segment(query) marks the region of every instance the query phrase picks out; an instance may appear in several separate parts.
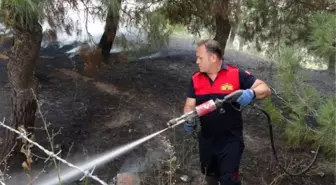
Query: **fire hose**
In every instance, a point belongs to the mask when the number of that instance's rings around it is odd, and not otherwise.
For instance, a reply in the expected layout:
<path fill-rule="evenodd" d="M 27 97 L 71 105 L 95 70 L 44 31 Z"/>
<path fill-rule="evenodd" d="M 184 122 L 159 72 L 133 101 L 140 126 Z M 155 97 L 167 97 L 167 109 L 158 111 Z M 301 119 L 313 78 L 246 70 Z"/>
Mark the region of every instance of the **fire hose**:
<path fill-rule="evenodd" d="M 240 90 L 238 90 L 226 96 L 222 99 L 210 100 L 201 104 L 197 106 L 196 106 L 195 110 L 187 113 L 177 118 L 172 119 L 167 122 L 168 128 L 172 128 L 185 122 L 205 115 L 211 112 L 219 109 L 220 112 L 224 113 L 225 111 L 222 107 L 223 103 L 228 103 L 235 102 L 242 93 L 244 91 Z M 258 106 L 259 105 L 254 104 L 253 107 L 257 109 L 263 113 L 266 117 L 267 119 L 267 123 L 269 127 L 269 133 L 272 151 L 275 159 L 279 168 L 287 174 L 293 176 L 297 176 L 301 175 L 305 173 L 309 170 L 316 160 L 319 150 L 320 147 L 318 147 L 312 160 L 308 165 L 308 166 L 301 171 L 300 171 L 296 173 L 291 172 L 283 166 L 280 162 L 275 148 L 274 141 L 273 129 L 271 120 L 270 116 L 265 110 Z M 234 108 L 241 112 L 243 109 L 238 110 L 237 108 Z"/>

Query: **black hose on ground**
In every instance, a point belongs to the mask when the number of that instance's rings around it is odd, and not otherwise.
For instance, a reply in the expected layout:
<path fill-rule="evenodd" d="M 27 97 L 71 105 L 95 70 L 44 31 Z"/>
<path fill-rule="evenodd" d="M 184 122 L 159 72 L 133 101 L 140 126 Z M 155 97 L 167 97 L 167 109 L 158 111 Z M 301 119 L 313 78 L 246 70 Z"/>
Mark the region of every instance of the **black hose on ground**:
<path fill-rule="evenodd" d="M 312 160 L 307 167 L 303 169 L 303 170 L 296 173 L 291 172 L 286 169 L 280 162 L 278 158 L 274 143 L 273 129 L 271 119 L 269 115 L 265 110 L 258 106 L 259 105 L 254 104 L 253 107 L 257 109 L 263 113 L 267 118 L 267 122 L 269 126 L 269 133 L 271 144 L 273 154 L 277 162 L 277 164 L 281 169 L 282 170 L 287 174 L 293 176 L 297 176 L 301 175 L 305 173 L 309 170 L 316 160 L 318 153 L 319 153 L 320 145 L 318 147 L 314 156 Z"/>
<path fill-rule="evenodd" d="M 283 171 L 287 174 L 291 176 L 298 176 L 303 174 L 307 172 L 312 166 L 315 162 L 319 153 L 320 145 L 317 148 L 314 156 L 312 160 L 307 167 L 303 169 L 303 170 L 296 173 L 292 172 L 291 172 L 282 165 L 279 160 L 276 150 L 274 142 L 274 137 L 273 128 L 270 116 L 266 111 L 256 104 L 253 104 L 252 107 L 255 108 L 260 111 L 265 115 L 267 119 L 267 123 L 269 127 L 269 133 L 272 151 L 277 164 L 280 168 Z M 237 111 L 242 111 L 247 107 L 244 107 L 240 109 L 238 109 L 232 105 Z M 195 139 L 197 139 L 197 137 L 194 132 L 190 133 Z"/>

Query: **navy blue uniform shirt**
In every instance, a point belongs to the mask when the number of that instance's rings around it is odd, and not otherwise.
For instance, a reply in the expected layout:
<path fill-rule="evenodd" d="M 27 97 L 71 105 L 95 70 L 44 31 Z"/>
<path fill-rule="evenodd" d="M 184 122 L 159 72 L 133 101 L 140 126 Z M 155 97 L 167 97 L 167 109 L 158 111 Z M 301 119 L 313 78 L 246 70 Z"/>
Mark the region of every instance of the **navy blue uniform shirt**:
<path fill-rule="evenodd" d="M 235 66 L 226 64 L 223 63 L 221 69 L 218 73 L 216 78 L 213 82 L 206 73 L 198 72 L 194 73 L 192 77 L 190 86 L 188 92 L 187 97 L 196 99 L 196 105 L 201 104 L 211 99 L 216 100 L 217 98 L 222 99 L 228 94 L 240 89 L 249 89 L 253 85 L 257 78 L 251 74 L 247 71 L 239 68 Z M 221 114 L 218 109 L 208 114 L 201 117 L 200 118 L 202 128 L 201 132 L 205 138 L 216 136 L 228 137 L 237 136 L 234 138 L 242 137 L 242 117 L 241 112 L 236 110 L 231 106 L 234 106 L 239 109 L 239 103 L 233 103 L 231 104 L 227 103 L 222 106 L 225 110 L 225 113 Z"/>

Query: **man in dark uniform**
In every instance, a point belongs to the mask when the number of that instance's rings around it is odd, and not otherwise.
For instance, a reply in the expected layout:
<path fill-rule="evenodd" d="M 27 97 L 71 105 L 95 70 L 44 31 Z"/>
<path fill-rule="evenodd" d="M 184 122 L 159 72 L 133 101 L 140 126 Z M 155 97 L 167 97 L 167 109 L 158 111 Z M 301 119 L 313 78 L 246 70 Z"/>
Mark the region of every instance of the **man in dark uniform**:
<path fill-rule="evenodd" d="M 201 128 L 198 134 L 199 152 L 202 172 L 206 177 L 207 185 L 218 185 L 218 181 L 222 185 L 240 185 L 239 170 L 240 160 L 244 149 L 243 132 L 243 124 L 241 112 L 239 110 L 240 106 L 248 105 L 254 99 L 263 99 L 271 94 L 270 88 L 262 81 L 258 79 L 245 70 L 240 69 L 232 65 L 224 64 L 223 57 L 219 43 L 213 40 L 206 40 L 199 43 L 196 54 L 199 71 L 193 74 L 189 90 L 184 108 L 184 113 L 195 110 L 195 106 L 203 103 L 211 99 L 215 100 L 217 98 L 222 99 L 227 95 L 235 91 L 240 89 L 244 90 L 241 96 L 234 102 L 230 104 L 228 103 L 223 105 L 225 112 L 215 111 L 204 116 L 200 117 L 200 122 Z M 192 131 L 196 126 L 191 123 L 186 123 L 183 128 L 188 132 Z"/>

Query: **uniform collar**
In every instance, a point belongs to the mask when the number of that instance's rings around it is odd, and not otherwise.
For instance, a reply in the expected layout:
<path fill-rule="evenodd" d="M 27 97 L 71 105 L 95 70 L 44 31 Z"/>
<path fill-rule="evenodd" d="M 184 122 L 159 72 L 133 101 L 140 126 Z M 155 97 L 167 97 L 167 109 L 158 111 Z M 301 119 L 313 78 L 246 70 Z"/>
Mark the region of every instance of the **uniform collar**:
<path fill-rule="evenodd" d="M 222 64 L 221 63 L 221 67 L 219 71 L 220 72 L 224 70 L 225 70 L 229 69 L 227 68 L 227 64 L 225 64 L 223 60 L 221 60 Z M 202 73 L 201 74 L 206 75 L 208 74 L 204 72 L 200 72 Z"/>

